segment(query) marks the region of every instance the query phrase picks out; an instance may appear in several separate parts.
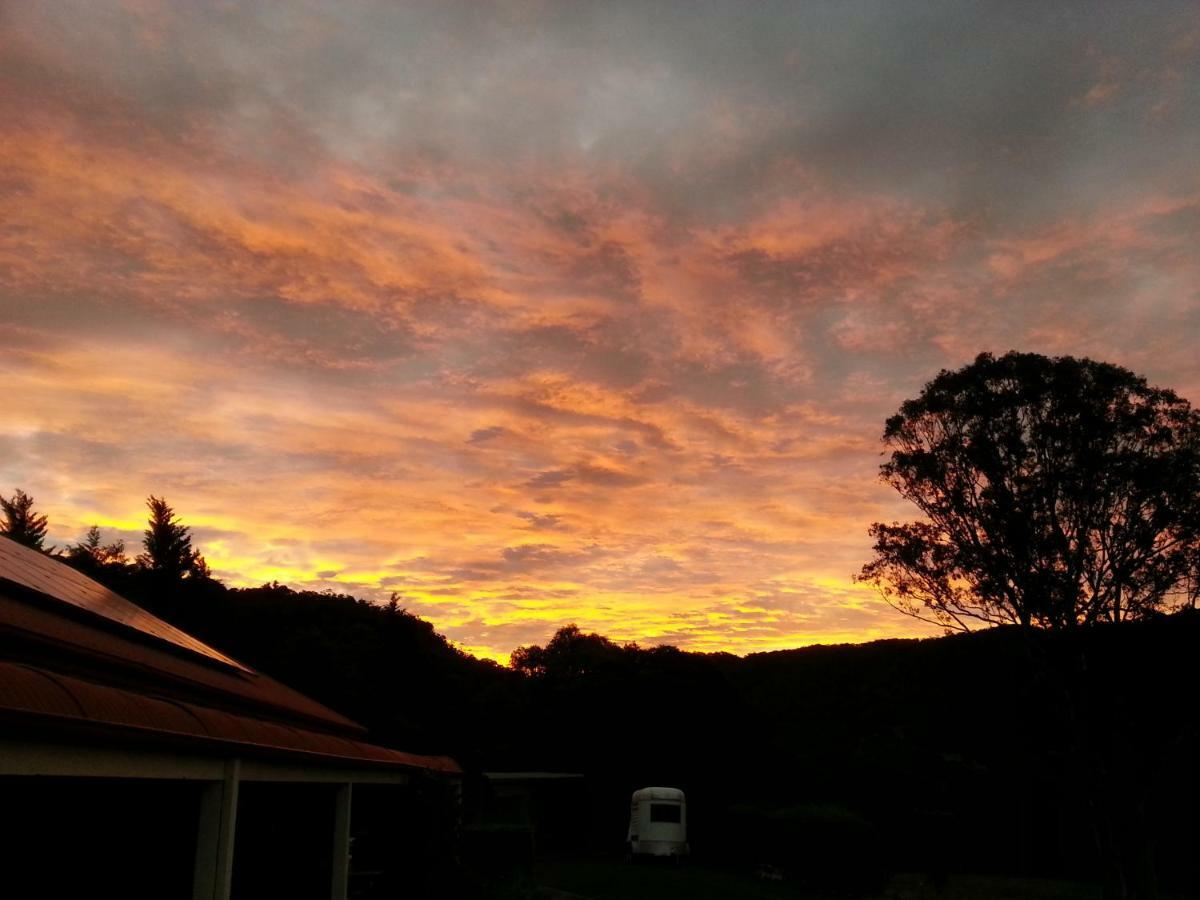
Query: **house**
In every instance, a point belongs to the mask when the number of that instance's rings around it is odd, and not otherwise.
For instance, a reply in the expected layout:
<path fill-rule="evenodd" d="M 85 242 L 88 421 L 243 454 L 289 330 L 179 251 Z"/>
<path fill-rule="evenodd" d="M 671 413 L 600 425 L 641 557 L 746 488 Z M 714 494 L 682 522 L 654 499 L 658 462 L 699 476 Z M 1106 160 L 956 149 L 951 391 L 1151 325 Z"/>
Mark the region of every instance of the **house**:
<path fill-rule="evenodd" d="M 9 896 L 64 896 L 83 891 L 102 896 L 223 898 L 269 896 L 345 898 L 353 877 L 361 895 L 382 872 L 379 848 L 390 846 L 396 854 L 427 852 L 411 838 L 431 831 L 418 821 L 399 822 L 418 799 L 424 816 L 432 804 L 451 820 L 462 771 L 449 757 L 415 755 L 370 743 L 362 726 L 194 638 L 51 557 L 0 537 L 0 791 L 6 834 L 0 842 L 0 891 Z M 352 834 L 364 850 L 351 856 Z"/>

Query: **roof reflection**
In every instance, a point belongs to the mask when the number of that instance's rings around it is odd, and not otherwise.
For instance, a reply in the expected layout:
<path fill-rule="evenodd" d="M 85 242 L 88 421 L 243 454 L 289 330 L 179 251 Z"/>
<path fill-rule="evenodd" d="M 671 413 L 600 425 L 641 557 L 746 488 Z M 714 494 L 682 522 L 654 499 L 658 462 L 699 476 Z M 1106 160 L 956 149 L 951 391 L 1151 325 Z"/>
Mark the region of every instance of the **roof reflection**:
<path fill-rule="evenodd" d="M 141 608 L 79 572 L 39 552 L 26 547 L 0 535 L 0 581 L 7 581 L 71 605 L 222 664 L 246 671 L 246 667 Z"/>

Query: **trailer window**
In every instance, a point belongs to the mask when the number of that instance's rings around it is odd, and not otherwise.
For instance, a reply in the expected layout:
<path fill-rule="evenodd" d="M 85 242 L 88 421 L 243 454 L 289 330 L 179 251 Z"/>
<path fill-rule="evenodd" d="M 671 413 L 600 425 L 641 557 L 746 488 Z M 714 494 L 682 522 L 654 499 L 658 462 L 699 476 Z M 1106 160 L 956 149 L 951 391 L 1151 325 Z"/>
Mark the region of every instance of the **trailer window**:
<path fill-rule="evenodd" d="M 650 822 L 677 823 L 681 823 L 681 805 L 675 804 L 652 803 L 650 806 Z"/>

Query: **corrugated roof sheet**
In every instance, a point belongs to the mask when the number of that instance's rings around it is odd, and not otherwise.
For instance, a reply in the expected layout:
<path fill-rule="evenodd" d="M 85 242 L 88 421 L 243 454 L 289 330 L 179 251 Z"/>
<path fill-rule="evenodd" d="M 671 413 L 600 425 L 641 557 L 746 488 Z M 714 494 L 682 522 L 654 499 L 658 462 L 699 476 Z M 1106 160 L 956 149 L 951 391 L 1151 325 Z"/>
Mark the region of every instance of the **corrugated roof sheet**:
<path fill-rule="evenodd" d="M 30 716 L 53 723 L 78 723 L 104 727 L 118 734 L 156 735 L 203 744 L 229 745 L 240 755 L 262 753 L 300 757 L 312 763 L 345 764 L 414 768 L 456 774 L 462 771 L 452 758 L 441 756 L 425 756 L 377 746 L 338 735 L 326 734 L 220 711 L 173 699 L 155 697 L 100 684 L 22 664 L 0 661 L 0 713 Z"/>
<path fill-rule="evenodd" d="M 0 535 L 0 578 L 85 610 L 185 650 L 238 669 L 247 668 L 234 660 L 146 611 L 78 571 L 41 553 Z"/>
<path fill-rule="evenodd" d="M 47 665 L 47 655 L 52 649 L 69 658 L 71 670 L 96 671 L 99 666 L 115 672 L 105 680 L 131 683 L 154 692 L 264 718 L 283 718 L 303 725 L 352 733 L 364 733 L 361 725 L 265 675 L 245 667 L 235 669 L 207 664 L 189 653 L 180 653 L 171 646 L 152 641 L 138 640 L 140 634 L 119 629 L 101 629 L 79 619 L 59 614 L 50 605 L 29 603 L 0 586 L 0 633 L 7 633 L 18 645 L 31 645 L 21 656 L 37 664 Z"/>
<path fill-rule="evenodd" d="M 0 661 L 0 717 L 30 727 L 76 730 L 81 728 L 126 740 L 166 740 L 241 754 L 284 754 L 316 764 L 399 766 L 459 774 L 459 766 L 449 757 L 417 755 L 366 743 L 364 727 L 302 694 L 227 657 L 56 560 L 0 537 L 0 631 L 6 658 Z"/>

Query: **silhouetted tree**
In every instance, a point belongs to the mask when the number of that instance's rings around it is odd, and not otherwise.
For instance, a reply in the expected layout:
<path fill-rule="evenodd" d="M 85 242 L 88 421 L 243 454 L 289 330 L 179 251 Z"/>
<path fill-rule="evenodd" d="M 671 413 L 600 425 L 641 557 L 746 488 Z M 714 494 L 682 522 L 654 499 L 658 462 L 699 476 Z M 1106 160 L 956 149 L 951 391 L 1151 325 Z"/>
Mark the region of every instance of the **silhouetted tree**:
<path fill-rule="evenodd" d="M 573 623 L 559 628 L 545 647 L 535 645 L 518 647 L 510 656 L 510 666 L 528 675 L 546 675 L 559 678 L 571 678 L 585 676 L 600 669 L 620 663 L 625 654 L 621 646 L 599 634 L 585 634 Z"/>
<path fill-rule="evenodd" d="M 151 515 L 143 540 L 144 552 L 138 556 L 139 566 L 174 581 L 187 577 L 203 578 L 209 575 L 208 567 L 199 552 L 192 547 L 190 528 L 177 520 L 173 509 L 165 500 L 152 495 L 146 502 Z"/>
<path fill-rule="evenodd" d="M 863 568 L 859 579 L 876 584 L 890 603 L 905 613 L 963 631 L 972 623 L 1030 625 L 1054 628 L 1138 618 L 1161 609 L 1176 592 L 1183 595 L 1200 536 L 1200 416 L 1172 391 L 1149 387 L 1144 379 L 1123 368 L 1090 360 L 1011 352 L 997 359 L 986 353 L 959 371 L 943 371 L 887 422 L 882 440 L 893 452 L 881 469 L 883 479 L 920 508 L 927 521 L 872 525 L 876 557 Z"/>
<path fill-rule="evenodd" d="M 66 552 L 67 561 L 75 563 L 82 563 L 85 567 L 90 563 L 92 567 L 107 565 L 124 565 L 126 561 L 124 541 L 120 539 L 106 545 L 101 544 L 101 533 L 98 525 L 92 525 L 83 541 L 69 546 Z"/>
<path fill-rule="evenodd" d="M 886 423 L 883 439 L 892 456 L 881 468 L 883 479 L 919 507 L 926 521 L 872 525 L 876 557 L 862 568 L 859 579 L 876 584 L 891 604 L 907 614 L 954 629 L 968 630 L 972 624 L 1015 624 L 1030 638 L 1037 628 L 1072 634 L 1082 626 L 1150 617 L 1175 600 L 1187 604 L 1200 536 L 1200 418 L 1186 401 L 1123 368 L 1090 360 L 1011 352 L 999 358 L 984 353 L 962 370 L 943 371 Z M 1092 825 L 1109 897 L 1155 896 L 1154 872 L 1145 816 L 1148 782 L 1134 761 L 1136 747 L 1150 759 L 1166 745 L 1149 746 L 1145 734 L 1129 727 L 1111 689 L 1100 690 L 1083 644 L 1030 642 L 1028 658 L 1045 697 L 1030 695 L 1031 710 L 1045 699 L 1050 711 L 1041 728 L 1042 764 L 1069 759 L 1061 774 L 1075 783 L 1093 811 Z"/>
<path fill-rule="evenodd" d="M 93 524 L 89 529 L 84 541 L 74 546 L 70 549 L 84 553 L 95 558 L 98 556 L 101 546 L 101 540 L 99 527 Z"/>
<path fill-rule="evenodd" d="M 15 541 L 37 550 L 44 550 L 44 542 L 47 532 L 48 520 L 46 515 L 36 513 L 33 509 L 33 498 L 20 489 L 16 489 L 11 499 L 0 496 L 0 509 L 3 513 L 3 518 L 0 522 L 0 533 Z"/>

